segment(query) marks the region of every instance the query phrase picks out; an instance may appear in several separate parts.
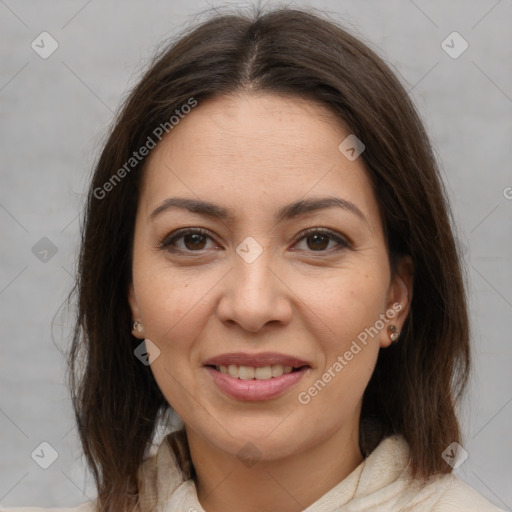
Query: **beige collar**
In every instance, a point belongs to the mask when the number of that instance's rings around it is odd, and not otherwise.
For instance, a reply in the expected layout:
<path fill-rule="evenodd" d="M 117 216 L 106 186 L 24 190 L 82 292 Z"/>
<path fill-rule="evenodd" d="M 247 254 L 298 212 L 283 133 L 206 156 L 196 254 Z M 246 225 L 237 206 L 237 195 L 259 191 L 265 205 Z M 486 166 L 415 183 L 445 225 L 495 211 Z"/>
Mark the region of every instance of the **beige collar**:
<path fill-rule="evenodd" d="M 191 510 L 205 512 L 198 501 L 195 483 L 191 476 L 192 468 L 185 431 L 182 429 L 168 434 L 161 443 L 156 454 L 144 461 L 138 473 L 139 480 L 140 512 L 181 512 Z M 372 494 L 380 494 L 384 488 L 388 497 L 401 493 L 404 488 L 404 483 L 409 480 L 408 473 L 408 459 L 409 451 L 406 441 L 400 436 L 391 436 L 383 440 L 367 458 L 347 477 L 306 509 L 303 512 L 332 512 L 349 503 L 364 503 L 372 500 Z M 356 510 L 365 510 L 363 507 Z"/>

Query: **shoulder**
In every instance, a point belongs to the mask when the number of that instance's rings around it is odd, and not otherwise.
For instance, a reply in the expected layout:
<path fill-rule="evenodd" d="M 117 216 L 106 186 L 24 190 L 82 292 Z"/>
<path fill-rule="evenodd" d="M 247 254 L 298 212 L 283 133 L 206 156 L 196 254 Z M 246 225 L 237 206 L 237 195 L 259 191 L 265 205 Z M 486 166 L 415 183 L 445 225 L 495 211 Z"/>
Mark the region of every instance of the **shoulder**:
<path fill-rule="evenodd" d="M 30 507 L 14 507 L 10 508 L 4 507 L 0 505 L 0 512 L 95 512 L 95 505 L 90 501 L 75 507 L 59 508 L 52 508 Z"/>
<path fill-rule="evenodd" d="M 434 509 L 435 512 L 448 510 L 456 512 L 460 511 L 499 512 L 503 510 L 492 504 L 472 487 L 460 479 L 456 476 L 452 474 L 444 477 L 439 483 L 443 488 L 439 501 Z"/>
<path fill-rule="evenodd" d="M 438 479 L 424 487 L 423 492 L 419 493 L 418 507 L 417 510 L 421 510 L 422 494 L 426 501 L 431 501 L 432 507 L 428 509 L 434 512 L 503 512 L 501 509 L 492 504 L 478 492 L 473 488 L 453 474 L 450 474 Z M 427 495 L 431 498 L 435 496 L 434 500 L 428 500 Z M 416 511 L 416 508 L 411 509 Z"/>
<path fill-rule="evenodd" d="M 364 462 L 366 466 L 363 470 L 355 496 L 359 498 L 357 505 L 361 507 L 353 510 L 378 510 L 410 512 L 504 512 L 499 508 L 492 504 L 471 486 L 452 473 L 434 476 L 426 482 L 419 480 L 413 479 L 410 470 L 410 451 L 406 440 L 401 436 L 391 436 L 382 440 Z"/>

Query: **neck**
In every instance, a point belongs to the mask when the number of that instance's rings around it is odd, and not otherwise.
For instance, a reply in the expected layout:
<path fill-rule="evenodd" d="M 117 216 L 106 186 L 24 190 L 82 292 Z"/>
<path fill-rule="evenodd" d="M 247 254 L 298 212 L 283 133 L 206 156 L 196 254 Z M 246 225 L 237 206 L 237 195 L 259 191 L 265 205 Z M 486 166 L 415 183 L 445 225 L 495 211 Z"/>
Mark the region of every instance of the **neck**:
<path fill-rule="evenodd" d="M 307 508 L 349 475 L 363 461 L 358 442 L 358 426 L 354 426 L 349 429 L 341 429 L 329 437 L 313 447 L 277 460 L 260 460 L 251 465 L 245 464 L 237 457 L 217 448 L 188 428 L 187 434 L 192 461 L 196 472 L 196 484 L 199 501 L 206 512 L 222 512 L 235 509 L 239 512 L 259 512 L 267 510 L 278 510 L 284 512 L 295 512 Z"/>

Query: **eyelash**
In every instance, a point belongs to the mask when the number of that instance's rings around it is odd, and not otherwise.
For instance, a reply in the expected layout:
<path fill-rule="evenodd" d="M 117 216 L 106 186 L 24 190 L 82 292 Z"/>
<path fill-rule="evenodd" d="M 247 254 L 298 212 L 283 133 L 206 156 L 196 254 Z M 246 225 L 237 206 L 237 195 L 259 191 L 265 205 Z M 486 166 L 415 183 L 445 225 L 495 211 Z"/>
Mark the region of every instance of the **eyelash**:
<path fill-rule="evenodd" d="M 198 234 L 208 238 L 212 239 L 209 232 L 201 228 L 185 228 L 165 237 L 159 242 L 159 248 L 163 250 L 167 250 L 174 253 L 180 253 L 190 255 L 193 253 L 203 254 L 202 250 L 196 251 L 176 249 L 175 242 L 187 235 L 194 234 Z M 316 251 L 311 250 L 308 252 L 317 253 L 329 253 L 332 251 L 338 251 L 344 249 L 352 249 L 351 244 L 332 231 L 321 228 L 309 228 L 299 234 L 294 244 L 299 242 L 304 239 L 313 234 L 317 234 L 327 236 L 338 244 L 338 247 L 329 249 Z"/>

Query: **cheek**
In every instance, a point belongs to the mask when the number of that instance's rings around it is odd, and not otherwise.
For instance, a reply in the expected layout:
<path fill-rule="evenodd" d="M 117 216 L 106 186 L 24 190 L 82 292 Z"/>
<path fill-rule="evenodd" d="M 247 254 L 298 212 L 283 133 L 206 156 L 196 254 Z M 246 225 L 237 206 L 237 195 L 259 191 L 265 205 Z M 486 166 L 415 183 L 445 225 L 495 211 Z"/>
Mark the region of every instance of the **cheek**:
<path fill-rule="evenodd" d="M 314 338 L 318 348 L 323 354 L 321 365 L 308 383 L 308 387 L 303 386 L 300 391 L 299 403 L 308 405 L 316 418 L 323 418 L 325 428 L 328 424 L 333 428 L 347 420 L 356 410 L 374 370 L 380 347 L 378 332 L 374 330 L 385 305 L 386 290 L 385 281 L 379 274 L 348 272 L 344 275 L 341 271 L 327 280 L 321 290 L 303 297 L 305 303 L 310 309 L 309 317 L 311 321 L 308 327 Z"/>
<path fill-rule="evenodd" d="M 328 334 L 327 338 L 334 349 L 341 350 L 366 329 L 374 325 L 385 308 L 387 291 L 386 273 L 378 269 L 376 264 L 373 271 L 362 271 L 355 268 L 345 268 L 330 272 L 317 281 L 308 277 L 297 281 L 297 288 L 300 292 L 301 301 L 307 306 L 316 318 L 320 320 Z"/>
<path fill-rule="evenodd" d="M 194 372 L 200 358 L 198 339 L 209 317 L 208 292 L 219 279 L 208 278 L 207 272 L 195 277 L 189 273 L 170 268 L 166 264 L 156 266 L 146 266 L 139 276 L 137 296 L 142 318 L 148 326 L 144 334 L 160 348 L 160 355 L 151 365 L 152 372 L 159 387 L 172 407 L 180 411 L 180 416 L 186 421 L 190 408 L 190 396 L 201 397 L 201 391 L 195 387 Z M 135 274 L 134 282 L 137 287 Z"/>
<path fill-rule="evenodd" d="M 148 327 L 147 335 L 153 336 L 154 341 L 163 341 L 174 332 L 181 330 L 184 323 L 190 323 L 190 319 L 194 317 L 197 322 L 197 315 L 202 311 L 207 300 L 208 293 L 214 286 L 216 281 L 215 276 L 210 272 L 199 272 L 191 268 L 176 268 L 161 255 L 157 253 L 151 252 L 146 249 L 145 253 L 141 250 L 133 265 L 133 279 L 137 302 L 141 315 Z"/>

